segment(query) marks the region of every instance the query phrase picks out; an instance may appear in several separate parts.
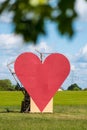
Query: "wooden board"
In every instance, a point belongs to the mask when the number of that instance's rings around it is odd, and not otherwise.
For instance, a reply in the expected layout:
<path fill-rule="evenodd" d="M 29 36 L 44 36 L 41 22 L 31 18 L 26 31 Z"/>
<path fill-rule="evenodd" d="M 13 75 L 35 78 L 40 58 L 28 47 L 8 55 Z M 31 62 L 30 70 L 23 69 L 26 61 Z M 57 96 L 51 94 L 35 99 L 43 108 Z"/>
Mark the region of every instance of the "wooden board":
<path fill-rule="evenodd" d="M 53 98 L 52 98 L 45 108 L 41 113 L 53 113 Z M 30 98 L 30 112 L 33 113 L 40 113 L 40 111 L 34 102 L 32 98 Z"/>

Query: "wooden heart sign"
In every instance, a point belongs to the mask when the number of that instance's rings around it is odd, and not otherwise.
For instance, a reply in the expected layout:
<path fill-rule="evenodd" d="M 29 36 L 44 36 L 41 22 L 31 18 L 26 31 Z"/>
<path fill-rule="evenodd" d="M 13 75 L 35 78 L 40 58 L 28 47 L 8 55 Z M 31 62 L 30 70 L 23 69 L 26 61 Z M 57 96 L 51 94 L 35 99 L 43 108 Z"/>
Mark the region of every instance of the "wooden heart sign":
<path fill-rule="evenodd" d="M 64 81 L 67 77 L 70 71 L 70 65 L 68 59 L 63 55 L 58 53 L 52 54 L 47 57 L 43 63 L 42 64 L 40 60 L 35 54 L 26 52 L 18 56 L 18 58 L 16 59 L 14 67 L 15 71 L 16 74 L 18 78 L 26 90 L 32 98 L 39 109 L 42 112 L 48 103 L 54 95 L 56 92 L 61 86 Z"/>

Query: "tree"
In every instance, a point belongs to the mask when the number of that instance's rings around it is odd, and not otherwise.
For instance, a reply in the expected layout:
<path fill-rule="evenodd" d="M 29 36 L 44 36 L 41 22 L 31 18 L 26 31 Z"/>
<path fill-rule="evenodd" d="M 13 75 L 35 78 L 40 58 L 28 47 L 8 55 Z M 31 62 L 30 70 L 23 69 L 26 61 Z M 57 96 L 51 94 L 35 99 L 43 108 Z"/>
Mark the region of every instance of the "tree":
<path fill-rule="evenodd" d="M 3 79 L 5 80 L 0 80 L 0 90 L 3 91 L 12 90 L 10 91 L 14 90 L 14 85 L 12 85 L 11 81 L 8 79 Z"/>
<path fill-rule="evenodd" d="M 82 89 L 85 91 L 87 91 L 87 88 Z"/>
<path fill-rule="evenodd" d="M 82 90 L 76 83 L 75 84 L 71 84 L 68 88 L 67 90 L 76 91 Z"/>
<path fill-rule="evenodd" d="M 47 20 L 54 22 L 56 24 L 59 31 L 62 35 L 69 35 L 67 36 L 72 37 L 74 33 L 73 24 L 74 21 L 77 16 L 77 14 L 74 7 L 75 7 L 75 4 L 76 0 L 55 0 L 56 4 L 54 6 L 51 2 L 51 0 L 12 0 L 5 0 L 7 1 L 3 1 L 0 5 L 0 12 L 1 14 L 6 11 L 6 12 L 13 13 L 13 17 L 12 19 L 15 26 L 14 30 L 16 34 L 22 34 L 25 41 L 28 42 L 32 42 L 36 43 L 37 40 L 40 35 L 46 35 L 46 29 L 45 25 Z"/>

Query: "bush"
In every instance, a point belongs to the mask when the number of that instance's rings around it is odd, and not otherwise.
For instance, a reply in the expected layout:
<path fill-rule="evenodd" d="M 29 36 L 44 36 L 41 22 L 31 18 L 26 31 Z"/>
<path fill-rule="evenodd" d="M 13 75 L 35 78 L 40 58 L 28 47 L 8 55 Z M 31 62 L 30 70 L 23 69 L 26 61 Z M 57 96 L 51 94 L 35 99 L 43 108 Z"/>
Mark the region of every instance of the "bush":
<path fill-rule="evenodd" d="M 82 89 L 85 91 L 87 91 L 87 88 Z"/>
<path fill-rule="evenodd" d="M 67 90 L 75 91 L 79 91 L 82 90 L 76 83 L 75 84 L 71 84 L 68 88 Z"/>
<path fill-rule="evenodd" d="M 8 79 L 3 79 L 5 80 L 0 80 L 0 91 L 8 91 L 6 90 L 10 91 L 13 91 L 14 89 L 14 85 L 12 85 L 11 81 Z"/>

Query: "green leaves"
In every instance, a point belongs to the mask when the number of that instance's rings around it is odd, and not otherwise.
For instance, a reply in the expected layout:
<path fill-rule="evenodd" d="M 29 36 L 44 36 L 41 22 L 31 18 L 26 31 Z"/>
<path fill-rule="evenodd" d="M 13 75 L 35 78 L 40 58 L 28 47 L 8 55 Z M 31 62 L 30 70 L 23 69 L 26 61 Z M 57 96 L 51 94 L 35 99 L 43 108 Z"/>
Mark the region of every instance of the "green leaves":
<path fill-rule="evenodd" d="M 5 80 L 0 80 L 0 91 L 13 90 L 14 90 L 14 87 L 9 79 L 3 79 Z"/>
<path fill-rule="evenodd" d="M 61 13 L 59 15 L 56 19 L 57 19 L 58 26 L 58 30 L 59 29 L 61 34 L 64 35 L 65 34 L 70 36 L 68 37 L 72 37 L 74 33 L 73 24 L 73 22 L 77 15 L 74 9 L 75 4 L 75 0 L 70 0 L 64 1 L 66 0 L 60 0 L 58 4 L 59 9 Z"/>
<path fill-rule="evenodd" d="M 49 0 L 36 0 L 36 2 L 33 1 L 35 0 L 15 0 L 13 3 L 11 0 L 7 0 L 1 4 L 0 7 L 0 13 L 1 13 L 6 10 L 6 11 L 13 12 L 13 22 L 15 26 L 14 32 L 18 34 L 22 34 L 25 41 L 28 42 L 32 42 L 36 43 L 38 39 L 38 38 L 42 33 L 42 35 L 46 35 L 46 30 L 45 26 L 46 22 L 45 22 L 47 19 L 51 21 L 52 21 L 57 24 L 58 30 L 62 35 L 69 35 L 67 36 L 72 37 L 74 33 L 73 24 L 74 19 L 78 16 L 77 15 L 74 9 L 75 4 L 75 0 L 57 0 L 56 5 L 56 6 L 51 5 L 53 4 L 49 4 Z"/>

